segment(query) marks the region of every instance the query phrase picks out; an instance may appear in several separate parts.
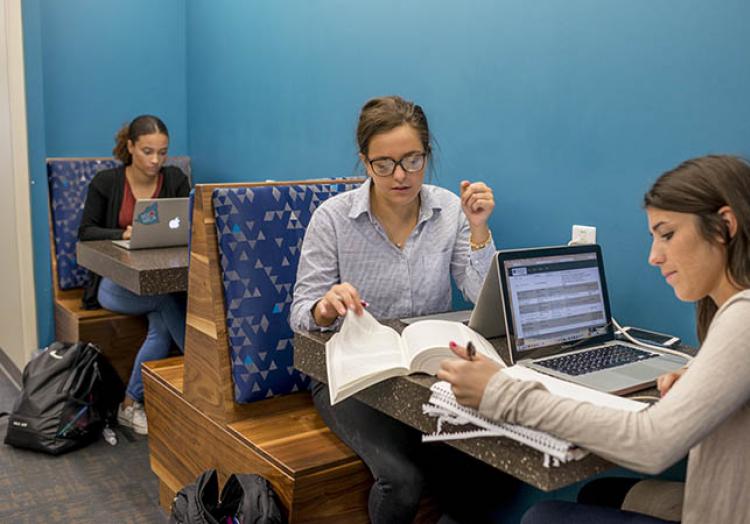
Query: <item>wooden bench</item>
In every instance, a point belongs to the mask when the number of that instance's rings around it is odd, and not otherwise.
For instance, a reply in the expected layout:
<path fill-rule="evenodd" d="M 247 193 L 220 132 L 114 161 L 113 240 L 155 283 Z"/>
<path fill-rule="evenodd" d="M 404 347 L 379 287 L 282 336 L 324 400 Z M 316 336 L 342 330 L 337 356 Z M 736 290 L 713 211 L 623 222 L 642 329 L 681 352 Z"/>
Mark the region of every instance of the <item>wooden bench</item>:
<path fill-rule="evenodd" d="M 233 472 L 257 472 L 268 478 L 279 496 L 285 513 L 290 522 L 367 522 L 367 499 L 372 480 L 369 472 L 359 458 L 327 428 L 315 410 L 308 392 L 295 393 L 244 404 L 235 402 L 229 350 L 226 309 L 212 198 L 213 190 L 222 187 L 260 187 L 268 184 L 238 184 L 196 185 L 192 221 L 185 356 L 146 364 L 143 369 L 152 469 L 160 479 L 160 501 L 165 509 L 169 508 L 175 492 L 195 479 L 200 472 L 210 467 L 217 468 L 222 481 Z"/>
<path fill-rule="evenodd" d="M 147 326 L 146 318 L 123 315 L 104 309 L 86 310 L 82 308 L 81 300 L 87 276 L 85 270 L 76 264 L 76 246 L 78 230 L 89 184 L 94 175 L 101 170 L 115 167 L 120 164 L 112 158 L 48 158 L 47 162 L 50 202 L 49 214 L 50 230 L 50 243 L 56 340 L 67 342 L 84 341 L 96 344 L 110 361 L 124 383 L 128 382 L 137 352 L 146 336 Z M 188 157 L 171 157 L 167 163 L 176 165 L 189 175 L 190 162 Z"/>

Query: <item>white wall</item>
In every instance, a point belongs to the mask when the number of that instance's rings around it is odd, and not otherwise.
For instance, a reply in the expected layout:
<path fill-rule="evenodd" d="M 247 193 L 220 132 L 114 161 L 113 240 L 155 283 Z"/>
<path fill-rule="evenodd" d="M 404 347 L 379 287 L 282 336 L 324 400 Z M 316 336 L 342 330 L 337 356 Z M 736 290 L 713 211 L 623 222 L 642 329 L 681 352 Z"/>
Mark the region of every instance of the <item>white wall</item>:
<path fill-rule="evenodd" d="M 33 269 L 27 140 L 21 13 L 21 0 L 0 0 L 0 188 L 0 293 L 0 348 L 19 369 L 23 368 L 37 346 Z"/>

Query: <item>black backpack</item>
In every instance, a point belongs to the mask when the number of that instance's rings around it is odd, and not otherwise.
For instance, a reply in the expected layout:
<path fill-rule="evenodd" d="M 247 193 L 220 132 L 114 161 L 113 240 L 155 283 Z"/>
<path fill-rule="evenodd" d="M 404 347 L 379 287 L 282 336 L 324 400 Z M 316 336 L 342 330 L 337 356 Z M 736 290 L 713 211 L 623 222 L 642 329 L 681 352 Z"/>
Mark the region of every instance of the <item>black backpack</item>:
<path fill-rule="evenodd" d="M 220 497 L 218 490 L 218 477 L 215 469 L 210 469 L 200 474 L 195 483 L 183 487 L 176 495 L 173 501 L 169 524 L 223 524 L 227 522 L 239 524 L 281 524 L 285 522 L 278 504 L 275 493 L 266 479 L 256 474 L 247 474 L 231 475 L 224 486 Z"/>
<path fill-rule="evenodd" d="M 23 372 L 22 389 L 9 418 L 5 444 L 31 449 L 57 455 L 92 442 L 100 436 L 105 423 L 115 419 L 117 406 L 123 391 L 122 382 L 94 344 L 79 343 L 71 344 L 56 342 L 27 364 Z"/>

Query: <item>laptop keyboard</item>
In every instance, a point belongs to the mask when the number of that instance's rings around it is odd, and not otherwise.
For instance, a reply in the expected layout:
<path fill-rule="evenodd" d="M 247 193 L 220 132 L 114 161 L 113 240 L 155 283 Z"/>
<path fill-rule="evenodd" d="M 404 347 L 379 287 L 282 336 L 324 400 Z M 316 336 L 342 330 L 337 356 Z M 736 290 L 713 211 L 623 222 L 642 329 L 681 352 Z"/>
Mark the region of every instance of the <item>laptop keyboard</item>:
<path fill-rule="evenodd" d="M 535 364 L 563 373 L 573 376 L 577 376 L 593 372 L 616 367 L 657 357 L 657 354 L 618 344 L 598 348 L 577 353 L 564 355 L 543 360 L 535 361 Z"/>

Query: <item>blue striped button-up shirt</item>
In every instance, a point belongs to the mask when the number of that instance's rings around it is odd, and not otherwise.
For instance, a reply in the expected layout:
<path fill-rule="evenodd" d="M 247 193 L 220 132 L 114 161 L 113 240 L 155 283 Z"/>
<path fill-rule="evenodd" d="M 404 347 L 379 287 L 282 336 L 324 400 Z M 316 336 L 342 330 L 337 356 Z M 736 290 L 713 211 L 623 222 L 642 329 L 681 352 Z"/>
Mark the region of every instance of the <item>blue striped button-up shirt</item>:
<path fill-rule="evenodd" d="M 451 310 L 451 276 L 467 299 L 475 303 L 495 251 L 494 242 L 480 250 L 472 251 L 469 244 L 469 223 L 461 208 L 460 199 L 448 190 L 425 184 L 421 189 L 421 207 L 417 224 L 401 250 L 391 242 L 384 230 L 370 210 L 370 183 L 368 179 L 360 188 L 335 196 L 325 202 L 315 211 L 307 228 L 301 251 L 290 321 L 293 330 L 310 330 L 321 329 L 312 318 L 311 309 L 334 284 L 347 282 L 356 288 L 364 301 L 369 302 L 368 311 L 380 319 L 410 317 Z"/>

